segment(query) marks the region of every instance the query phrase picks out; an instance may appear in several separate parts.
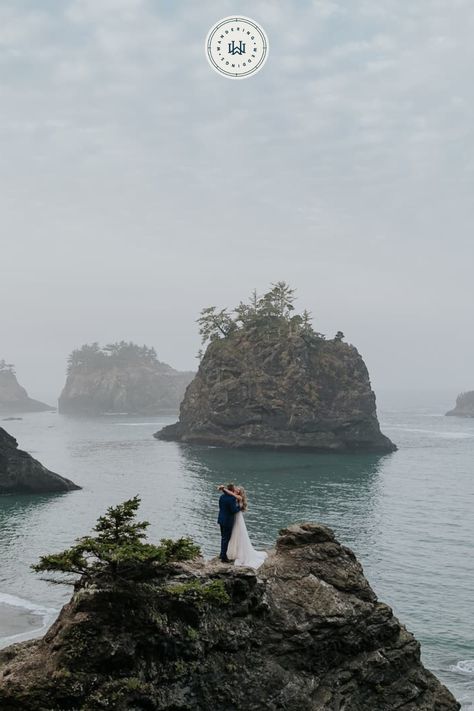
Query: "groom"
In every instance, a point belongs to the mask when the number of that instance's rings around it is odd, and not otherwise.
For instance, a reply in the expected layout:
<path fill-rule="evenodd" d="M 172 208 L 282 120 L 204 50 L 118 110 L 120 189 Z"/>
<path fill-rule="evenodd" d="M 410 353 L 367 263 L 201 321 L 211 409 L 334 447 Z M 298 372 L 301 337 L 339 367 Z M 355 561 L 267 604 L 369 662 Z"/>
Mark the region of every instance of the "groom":
<path fill-rule="evenodd" d="M 228 563 L 230 562 L 227 556 L 228 545 L 231 537 L 235 514 L 239 512 L 240 508 L 237 499 L 233 496 L 224 492 L 219 499 L 219 509 L 218 524 L 220 525 L 221 535 L 221 545 L 220 560 L 224 563 Z M 228 484 L 226 488 L 230 491 L 234 491 L 235 487 L 234 484 Z"/>

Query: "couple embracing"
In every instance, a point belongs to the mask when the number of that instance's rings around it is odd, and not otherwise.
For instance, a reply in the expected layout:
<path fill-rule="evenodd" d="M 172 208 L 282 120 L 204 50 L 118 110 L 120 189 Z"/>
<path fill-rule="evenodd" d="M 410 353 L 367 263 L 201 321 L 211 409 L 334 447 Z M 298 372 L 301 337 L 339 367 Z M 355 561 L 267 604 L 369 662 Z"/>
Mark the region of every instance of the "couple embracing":
<path fill-rule="evenodd" d="M 221 531 L 221 545 L 220 560 L 224 563 L 234 562 L 234 565 L 257 568 L 264 563 L 267 553 L 255 550 L 252 545 L 248 533 L 243 514 L 247 509 L 247 497 L 244 489 L 231 483 L 226 486 L 220 485 L 217 489 L 222 492 L 219 501 L 219 512 L 218 521 Z"/>

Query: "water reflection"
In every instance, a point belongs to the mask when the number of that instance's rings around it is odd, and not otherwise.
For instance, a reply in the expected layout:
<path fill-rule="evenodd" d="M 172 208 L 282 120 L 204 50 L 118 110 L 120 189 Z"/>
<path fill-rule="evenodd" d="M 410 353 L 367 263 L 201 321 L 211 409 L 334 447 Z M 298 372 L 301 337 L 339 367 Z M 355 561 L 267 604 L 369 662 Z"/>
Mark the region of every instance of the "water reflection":
<path fill-rule="evenodd" d="M 339 539 L 353 548 L 364 567 L 368 578 L 381 599 L 389 603 L 422 642 L 425 661 L 464 699 L 473 695 L 465 673 L 453 670 L 460 661 L 473 659 L 472 590 L 474 586 L 472 556 L 474 493 L 472 466 L 474 453 L 473 422 L 437 416 L 448 409 L 450 401 L 441 407 L 420 411 L 417 402 L 411 410 L 382 412 L 385 431 L 399 444 L 399 452 L 383 457 L 368 455 L 347 456 L 238 451 L 204 447 L 189 447 L 155 440 L 152 434 L 176 418 L 104 418 L 100 420 L 71 420 L 52 413 L 38 413 L 8 424 L 9 431 L 46 466 L 80 484 L 83 490 L 49 497 L 0 497 L 0 592 L 26 598 L 47 606 L 58 606 L 71 596 L 68 588 L 47 585 L 28 567 L 42 554 L 63 549 L 77 537 L 87 533 L 107 507 L 140 493 L 142 500 L 140 516 L 150 521 L 150 539 L 191 534 L 208 555 L 215 555 L 220 541 L 216 522 L 218 482 L 237 481 L 248 489 L 251 504 L 247 521 L 253 539 L 258 546 L 272 545 L 279 528 L 297 520 L 318 520 L 333 527 Z"/>
<path fill-rule="evenodd" d="M 384 457 L 376 455 L 326 455 L 306 453 L 285 453 L 226 450 L 218 448 L 179 445 L 183 466 L 200 507 L 204 548 L 209 545 L 208 521 L 215 525 L 217 501 L 216 484 L 233 481 L 247 488 L 250 504 L 246 521 L 256 545 L 270 546 L 282 527 L 296 521 L 317 520 L 332 526 L 342 541 L 351 544 L 358 541 L 365 549 L 377 532 L 378 517 L 374 513 L 378 489 L 379 475 Z"/>
<path fill-rule="evenodd" d="M 4 560 L 4 557 L 9 549 L 15 549 L 17 554 L 18 545 L 24 530 L 26 520 L 30 530 L 34 530 L 36 524 L 41 517 L 45 509 L 57 503 L 60 507 L 60 502 L 73 492 L 56 493 L 36 495 L 29 494 L 17 495 L 8 495 L 0 497 L 0 559 Z"/>

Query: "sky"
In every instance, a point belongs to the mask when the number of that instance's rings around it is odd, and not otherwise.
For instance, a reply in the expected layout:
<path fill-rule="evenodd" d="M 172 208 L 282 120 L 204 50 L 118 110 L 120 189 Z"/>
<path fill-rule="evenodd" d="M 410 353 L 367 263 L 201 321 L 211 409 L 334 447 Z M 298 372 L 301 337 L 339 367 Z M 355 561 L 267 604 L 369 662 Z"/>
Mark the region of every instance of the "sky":
<path fill-rule="evenodd" d="M 474 5 L 471 0 L 218 0 L 41 0 L 0 0 L 0 357 L 16 364 L 18 378 L 31 395 L 54 403 L 64 382 L 67 353 L 86 342 L 128 340 L 155 346 L 160 359 L 179 369 L 196 369 L 199 338 L 196 320 L 203 306 L 234 306 L 255 288 L 261 293 L 276 280 L 285 280 L 297 289 L 299 308 L 312 311 L 315 329 L 331 336 L 340 329 L 364 356 L 375 389 L 406 389 L 474 389 L 472 307 L 474 300 L 473 258 L 474 96 Z M 263 70 L 246 80 L 232 81 L 210 69 L 203 50 L 207 32 L 220 18 L 233 14 L 249 15 L 265 28 L 271 50 Z"/>

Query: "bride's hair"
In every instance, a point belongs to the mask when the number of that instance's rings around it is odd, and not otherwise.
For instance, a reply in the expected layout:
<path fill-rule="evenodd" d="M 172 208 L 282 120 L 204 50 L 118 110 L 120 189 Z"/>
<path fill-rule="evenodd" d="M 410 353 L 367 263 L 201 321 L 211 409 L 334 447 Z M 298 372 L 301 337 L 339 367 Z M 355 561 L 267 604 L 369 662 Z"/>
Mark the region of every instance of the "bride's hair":
<path fill-rule="evenodd" d="M 248 508 L 248 501 L 246 492 L 244 488 L 240 486 L 238 488 L 238 492 L 241 497 L 242 511 L 246 511 Z"/>

